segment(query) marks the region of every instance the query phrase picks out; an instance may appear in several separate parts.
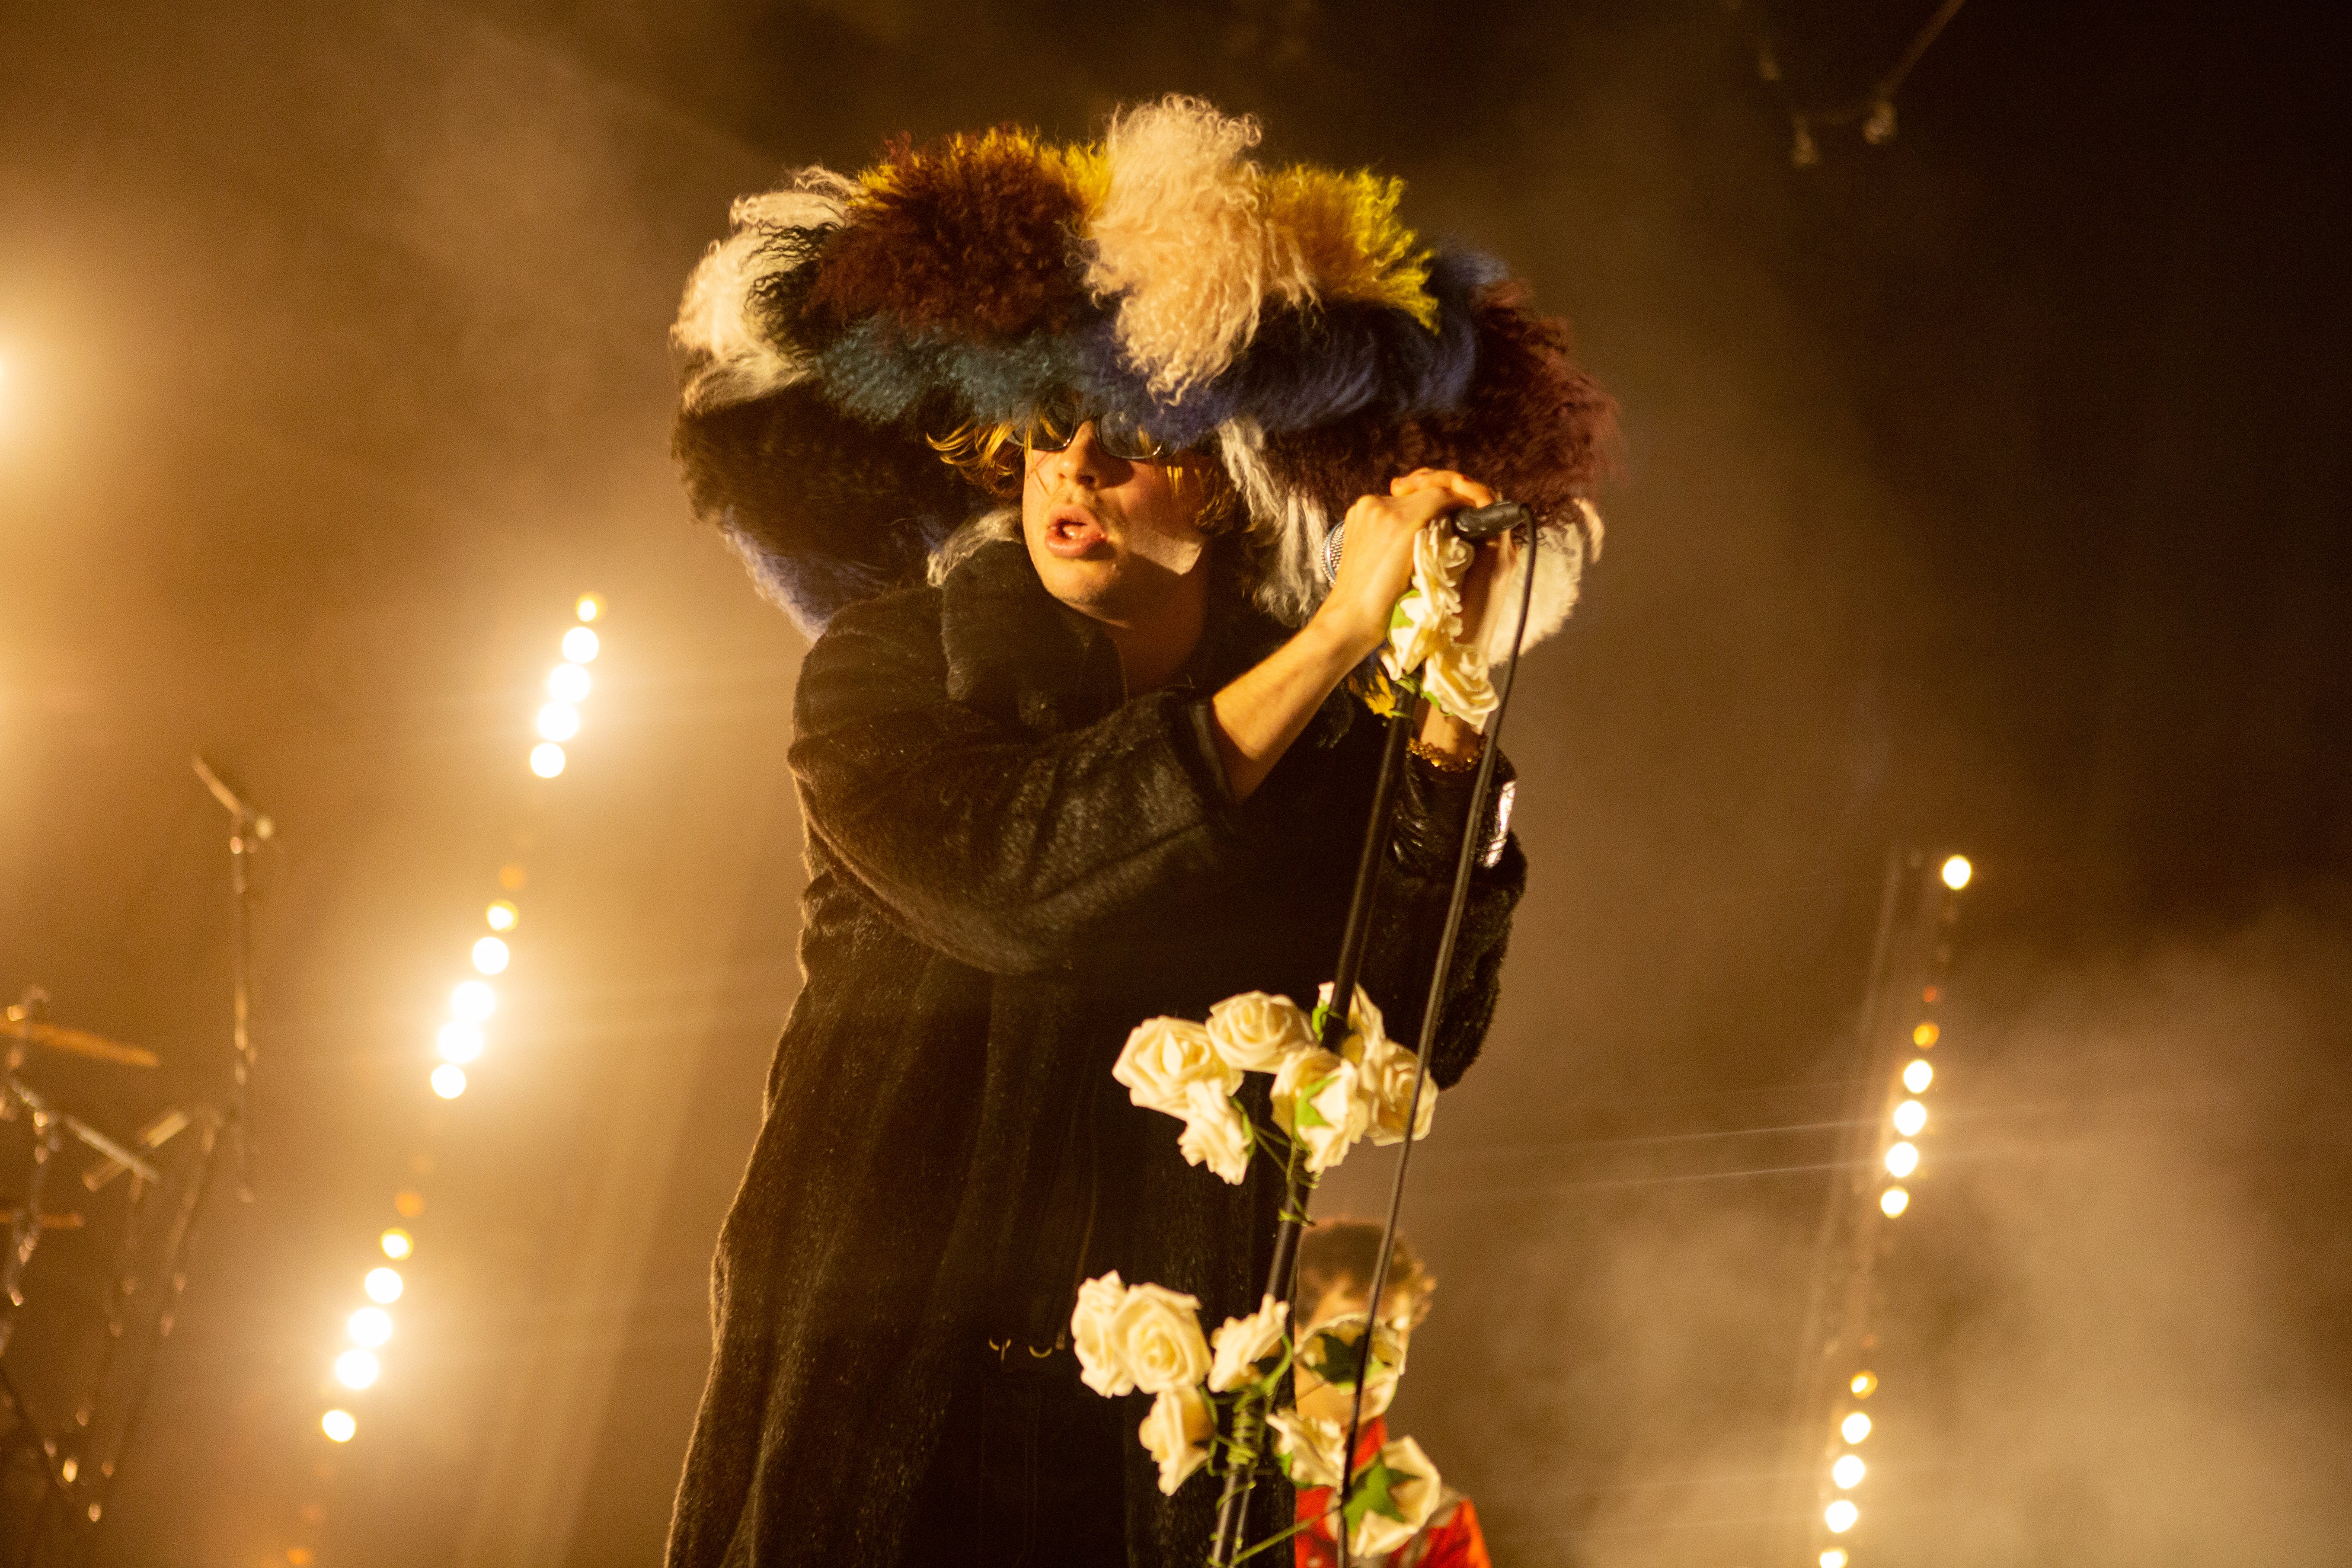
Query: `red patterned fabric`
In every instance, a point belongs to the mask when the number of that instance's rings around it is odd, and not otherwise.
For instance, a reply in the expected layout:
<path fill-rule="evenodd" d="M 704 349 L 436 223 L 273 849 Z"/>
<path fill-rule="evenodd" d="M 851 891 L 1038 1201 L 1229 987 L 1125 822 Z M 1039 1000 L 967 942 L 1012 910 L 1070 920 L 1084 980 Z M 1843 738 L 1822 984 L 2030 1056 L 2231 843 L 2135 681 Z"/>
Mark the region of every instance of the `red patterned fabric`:
<path fill-rule="evenodd" d="M 1351 1559 L 1362 1568 L 1492 1568 L 1474 1503 L 1466 1497 L 1452 1497 L 1441 1507 L 1427 1527 L 1396 1552 L 1376 1559 Z M 1332 1491 L 1327 1489 L 1303 1489 L 1297 1493 L 1298 1521 L 1315 1521 L 1294 1537 L 1296 1568 L 1338 1568 L 1335 1521 L 1322 1517 L 1331 1506 Z M 1354 1461 L 1358 1467 L 1367 1462 L 1387 1443 L 1384 1419 L 1376 1417 L 1360 1430 Z"/>

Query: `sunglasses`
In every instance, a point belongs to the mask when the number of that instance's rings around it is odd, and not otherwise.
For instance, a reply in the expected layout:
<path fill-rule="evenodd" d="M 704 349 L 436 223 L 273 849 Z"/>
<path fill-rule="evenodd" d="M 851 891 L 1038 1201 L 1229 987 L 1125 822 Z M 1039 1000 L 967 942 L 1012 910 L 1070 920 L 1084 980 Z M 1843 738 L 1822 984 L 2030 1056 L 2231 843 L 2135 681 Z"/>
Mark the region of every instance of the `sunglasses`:
<path fill-rule="evenodd" d="M 1096 441 L 1110 457 L 1128 462 L 1160 462 L 1182 450 L 1155 437 L 1129 416 L 1089 408 L 1072 396 L 1051 400 L 1033 411 L 1024 421 L 1016 421 L 1012 428 L 1027 449 L 1036 452 L 1066 451 L 1083 425 L 1093 423 Z"/>

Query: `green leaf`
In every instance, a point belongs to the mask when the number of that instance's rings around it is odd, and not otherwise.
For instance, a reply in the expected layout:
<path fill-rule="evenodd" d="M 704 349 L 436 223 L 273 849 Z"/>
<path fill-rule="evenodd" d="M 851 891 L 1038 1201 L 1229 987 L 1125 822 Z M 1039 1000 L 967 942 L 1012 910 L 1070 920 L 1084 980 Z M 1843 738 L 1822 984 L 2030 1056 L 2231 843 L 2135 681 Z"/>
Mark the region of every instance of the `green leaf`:
<path fill-rule="evenodd" d="M 1402 1523 L 1408 1518 L 1394 1495 L 1395 1483 L 1419 1479 L 1408 1473 L 1393 1470 L 1376 1456 L 1358 1476 L 1342 1513 L 1350 1534 L 1367 1513 L 1374 1513 Z"/>

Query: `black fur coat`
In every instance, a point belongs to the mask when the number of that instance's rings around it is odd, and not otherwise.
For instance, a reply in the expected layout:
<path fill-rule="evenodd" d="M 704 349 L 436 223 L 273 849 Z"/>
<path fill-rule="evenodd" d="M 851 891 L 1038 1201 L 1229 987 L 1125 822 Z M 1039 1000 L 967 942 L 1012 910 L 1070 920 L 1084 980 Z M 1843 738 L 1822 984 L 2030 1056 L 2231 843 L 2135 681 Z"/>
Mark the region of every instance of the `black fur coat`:
<path fill-rule="evenodd" d="M 1285 635 L 1233 594 L 1218 595 L 1200 651 L 1171 687 L 1126 701 L 1109 642 L 1049 597 L 1014 542 L 986 546 L 937 587 L 903 591 L 844 610 L 805 657 L 791 754 L 808 835 L 800 994 L 768 1078 L 764 1124 L 721 1236 L 712 1282 L 717 1348 L 676 1505 L 670 1568 L 897 1568 L 910 1494 L 929 1468 L 950 1387 L 1002 1320 L 1003 1259 L 1020 1257 L 1078 1108 L 1106 1102 L 1115 1201 L 1124 1207 L 1121 1275 L 1197 1294 L 1205 1328 L 1255 1307 L 1269 1257 L 1280 1184 L 1262 1164 L 1238 1188 L 1181 1161 L 1175 1119 L 1130 1106 L 1108 1075 L 1129 1029 L 1150 1015 L 1204 1016 L 1212 1002 L 1253 988 L 1311 999 L 1331 970 L 1378 761 L 1380 725 L 1336 697 L 1245 804 L 1227 795 L 1204 700 Z M 1467 785 L 1412 763 L 1402 807 L 1412 831 L 1385 867 L 1365 982 L 1401 1037 L 1416 1033 Z M 1484 1038 L 1524 864 L 1515 842 L 1477 876 L 1435 1063 L 1440 1085 L 1458 1079 Z M 1130 1560 L 1137 1568 L 1193 1568 L 1205 1557 L 1216 1483 L 1202 1476 L 1164 1500 L 1139 1443 L 1127 1463 Z M 1255 1511 L 1278 1529 L 1290 1492 L 1261 1486 Z M 1149 1403 L 1130 1395 L 1130 1431 Z"/>

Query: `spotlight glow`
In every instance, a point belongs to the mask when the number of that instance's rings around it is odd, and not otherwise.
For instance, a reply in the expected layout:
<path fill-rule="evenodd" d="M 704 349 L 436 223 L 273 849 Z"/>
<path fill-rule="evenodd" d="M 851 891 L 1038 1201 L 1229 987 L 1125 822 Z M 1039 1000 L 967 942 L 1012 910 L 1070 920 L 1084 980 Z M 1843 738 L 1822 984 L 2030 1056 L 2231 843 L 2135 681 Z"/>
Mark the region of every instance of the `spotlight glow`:
<path fill-rule="evenodd" d="M 1933 1080 L 1934 1072 L 1930 1064 L 1922 1058 L 1910 1062 L 1904 1071 L 1902 1080 L 1906 1088 L 1914 1094 L 1924 1092 Z"/>
<path fill-rule="evenodd" d="M 1874 1374 L 1866 1370 L 1856 1373 L 1849 1384 L 1851 1393 L 1857 1398 L 1868 1398 L 1875 1390 L 1879 1383 Z"/>
<path fill-rule="evenodd" d="M 587 671 L 577 664 L 566 663 L 555 668 L 549 676 L 546 686 L 549 696 L 558 702 L 575 704 L 585 699 L 592 688 L 592 680 Z"/>
<path fill-rule="evenodd" d="M 1897 1178 L 1908 1178 L 1916 1169 L 1919 1163 L 1919 1152 L 1916 1145 L 1906 1142 L 1895 1143 L 1889 1148 L 1885 1158 L 1885 1165 L 1889 1173 Z"/>
<path fill-rule="evenodd" d="M 1911 1036 L 1916 1046 L 1922 1049 L 1932 1047 L 1941 1037 L 1938 1026 L 1932 1021 L 1924 1021 L 1916 1026 Z"/>
<path fill-rule="evenodd" d="M 1947 887 L 1955 891 L 1963 889 L 1972 878 L 1972 865 L 1964 856 L 1953 855 L 1942 864 L 1941 878 Z"/>
<path fill-rule="evenodd" d="M 1859 1510 L 1850 1500 L 1840 1499 L 1828 1506 L 1824 1512 L 1824 1522 L 1832 1533 L 1842 1534 L 1851 1530 L 1858 1521 Z"/>
<path fill-rule="evenodd" d="M 1883 1213 L 1890 1218 L 1898 1216 L 1907 1210 L 1909 1196 L 1906 1190 L 1900 1186 L 1890 1186 L 1883 1192 L 1879 1204 Z"/>
<path fill-rule="evenodd" d="M 591 593 L 581 596 L 576 603 L 575 609 L 578 619 L 583 623 L 593 622 L 602 615 L 605 604 L 601 595 Z"/>
<path fill-rule="evenodd" d="M 1852 1489 L 1863 1480 L 1866 1468 L 1864 1462 L 1858 1455 L 1847 1454 L 1837 1459 L 1832 1468 L 1832 1479 L 1840 1489 Z"/>
<path fill-rule="evenodd" d="M 593 661 L 600 650 L 600 639 L 595 632 L 583 625 L 575 626 L 565 633 L 562 640 L 562 649 L 566 658 L 574 664 L 584 665 Z"/>
<path fill-rule="evenodd" d="M 477 941 L 471 951 L 472 962 L 479 973 L 489 975 L 500 973 L 509 966 L 511 955 L 509 944 L 499 937 L 486 936 Z"/>
<path fill-rule="evenodd" d="M 456 986 L 451 994 L 450 1004 L 451 1011 L 458 1019 L 478 1025 L 485 1021 L 496 1011 L 497 999 L 495 990 L 483 980 L 469 980 Z"/>
<path fill-rule="evenodd" d="M 544 742 L 533 748 L 530 755 L 530 764 L 532 772 L 540 778 L 551 778 L 563 773 L 566 761 L 565 753 L 562 746 L 551 742 Z"/>
<path fill-rule="evenodd" d="M 394 1227 L 384 1231 L 380 1237 L 380 1246 L 385 1257 L 395 1260 L 404 1260 L 412 1255 L 414 1248 L 413 1237 L 404 1229 Z"/>
<path fill-rule="evenodd" d="M 536 718 L 536 730 L 548 742 L 560 742 L 571 740 L 580 731 L 581 717 L 576 708 L 563 702 L 551 702 L 539 709 Z"/>
<path fill-rule="evenodd" d="M 339 1444 L 351 1441 L 356 1433 L 356 1419 L 350 1412 L 340 1408 L 328 1410 L 322 1416 L 320 1425 L 324 1433 L 331 1440 Z"/>
<path fill-rule="evenodd" d="M 348 1334 L 354 1343 L 367 1349 L 379 1348 L 387 1342 L 393 1332 L 393 1324 L 390 1315 L 380 1307 L 366 1307 L 354 1311 L 346 1322 Z"/>
<path fill-rule="evenodd" d="M 510 900 L 499 900 L 489 904 L 486 912 L 487 922 L 492 931 L 503 932 L 515 929 L 519 922 L 519 910 Z"/>
<path fill-rule="evenodd" d="M 445 1100 L 453 1100 L 462 1095 L 467 1087 L 467 1076 L 462 1068 L 453 1063 L 444 1063 L 435 1068 L 430 1076 L 430 1085 L 435 1094 Z"/>
<path fill-rule="evenodd" d="M 454 1021 L 440 1027 L 437 1037 L 437 1052 L 445 1061 L 461 1065 L 474 1061 L 482 1055 L 485 1046 L 484 1034 L 477 1025 Z"/>
<path fill-rule="evenodd" d="M 1847 1444 L 1859 1444 L 1868 1436 L 1872 1428 L 1871 1418 L 1864 1412 L 1856 1411 L 1849 1414 L 1841 1424 L 1841 1434 Z"/>
<path fill-rule="evenodd" d="M 381 1363 L 374 1354 L 364 1349 L 353 1349 L 343 1352 L 334 1363 L 334 1374 L 339 1382 L 354 1390 L 365 1389 L 376 1382 L 381 1373 Z"/>
<path fill-rule="evenodd" d="M 1843 1549 L 1832 1548 L 1821 1553 L 1819 1560 L 1820 1568 L 1847 1568 L 1849 1560 L 1848 1555 Z"/>
<path fill-rule="evenodd" d="M 397 1300 L 403 1293 L 404 1282 L 398 1270 L 386 1267 L 379 1267 L 368 1272 L 363 1280 L 363 1289 L 371 1300 L 380 1304 L 388 1305 Z"/>
<path fill-rule="evenodd" d="M 1927 1117 L 1925 1106 L 1918 1100 L 1907 1100 L 1897 1106 L 1893 1115 L 1894 1126 L 1905 1139 L 1916 1137 L 1927 1124 Z"/>

